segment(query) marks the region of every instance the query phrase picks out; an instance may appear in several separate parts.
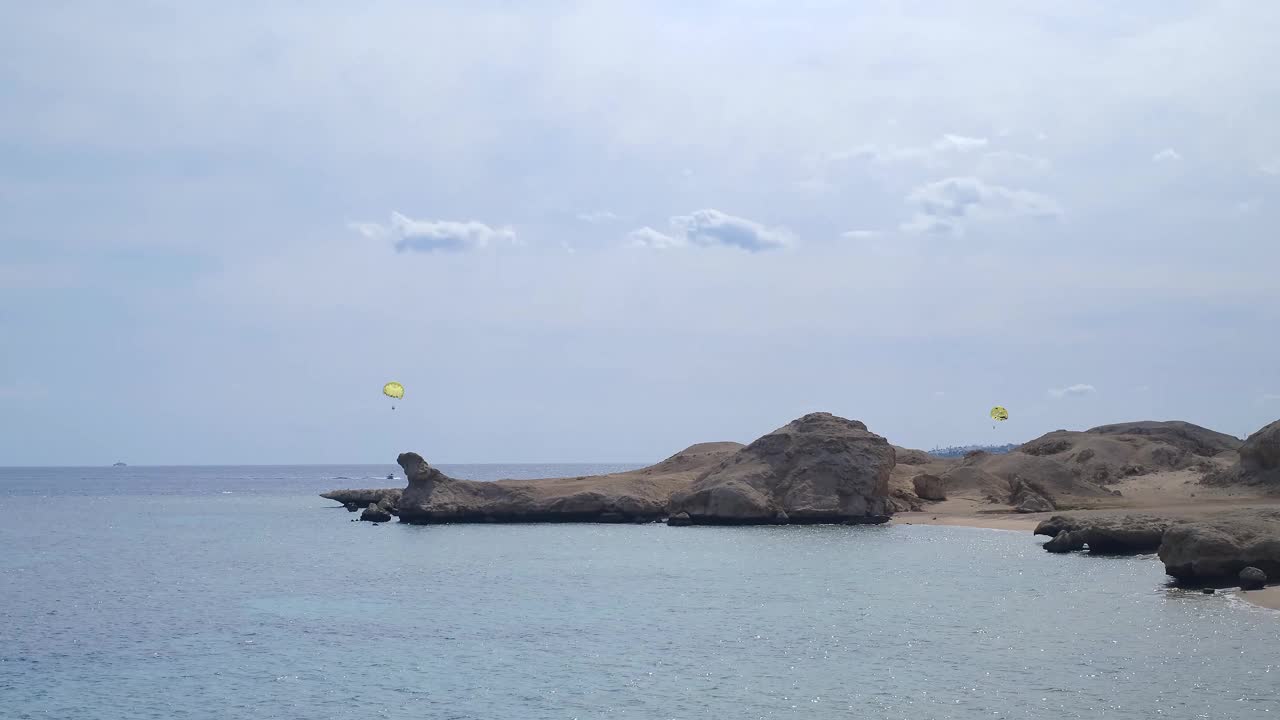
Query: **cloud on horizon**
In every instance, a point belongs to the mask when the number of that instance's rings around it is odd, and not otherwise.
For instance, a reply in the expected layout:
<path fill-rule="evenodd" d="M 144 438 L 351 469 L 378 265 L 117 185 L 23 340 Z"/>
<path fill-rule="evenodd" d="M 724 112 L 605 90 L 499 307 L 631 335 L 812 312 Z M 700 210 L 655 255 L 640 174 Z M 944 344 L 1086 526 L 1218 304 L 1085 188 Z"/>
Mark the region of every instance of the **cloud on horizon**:
<path fill-rule="evenodd" d="M 961 236 L 971 223 L 1022 218 L 1055 219 L 1062 215 L 1063 211 L 1056 201 L 1042 194 L 988 183 L 975 176 L 949 178 L 925 184 L 914 189 L 907 198 L 907 202 L 915 207 L 915 215 L 901 226 L 902 230 L 910 233 Z"/>
<path fill-rule="evenodd" d="M 391 240 L 397 252 L 463 252 L 480 250 L 500 242 L 511 244 L 518 244 L 516 232 L 510 227 L 495 228 L 478 221 L 425 221 L 415 220 L 393 211 L 389 225 L 365 222 L 351 223 L 349 227 L 368 239 Z"/>
<path fill-rule="evenodd" d="M 627 236 L 630 245 L 660 249 L 694 246 L 705 247 L 730 247 L 754 253 L 785 248 L 793 244 L 796 238 L 786 229 L 779 227 L 768 227 L 755 221 L 735 216 L 713 209 L 702 209 L 686 215 L 674 216 L 669 219 L 672 233 L 664 233 L 647 226 L 634 230 Z"/>
<path fill-rule="evenodd" d="M 1181 154 L 1173 148 L 1166 148 L 1153 155 L 1152 160 L 1155 162 L 1173 162 L 1180 161 L 1183 159 Z"/>
<path fill-rule="evenodd" d="M 1075 384 L 1064 388 L 1056 389 L 1050 389 L 1048 392 L 1051 397 L 1058 398 L 1083 396 L 1096 393 L 1096 389 L 1093 385 L 1087 384 Z"/>

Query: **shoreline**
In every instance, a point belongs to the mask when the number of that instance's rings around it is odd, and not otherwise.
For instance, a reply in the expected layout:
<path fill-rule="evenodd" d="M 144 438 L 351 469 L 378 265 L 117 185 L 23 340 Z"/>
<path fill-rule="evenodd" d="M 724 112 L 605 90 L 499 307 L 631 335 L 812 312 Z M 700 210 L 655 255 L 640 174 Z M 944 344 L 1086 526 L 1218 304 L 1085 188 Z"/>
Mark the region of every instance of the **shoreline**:
<path fill-rule="evenodd" d="M 1237 592 L 1236 597 L 1254 606 L 1274 611 L 1280 611 L 1280 585 L 1273 585 L 1260 590 L 1243 591 L 1243 590 Z"/>
<path fill-rule="evenodd" d="M 1025 532 L 1033 532 L 1037 524 L 1055 513 L 1018 514 L 965 512 L 944 512 L 934 513 L 920 511 L 895 513 L 889 524 L 942 526 Z M 1238 590 L 1233 595 L 1254 607 L 1280 612 L 1280 584 L 1250 591 Z M 1129 512 L 1147 512 L 1145 508 L 1129 508 Z M 1064 511 L 1070 513 L 1079 511 Z"/>
<path fill-rule="evenodd" d="M 987 516 L 972 514 L 951 514 L 920 512 L 895 512 L 889 524 L 905 524 L 940 526 L 969 527 L 969 528 L 1032 532 L 1043 518 L 1040 514 L 1030 515 L 1006 516 L 1002 514 L 994 514 Z"/>

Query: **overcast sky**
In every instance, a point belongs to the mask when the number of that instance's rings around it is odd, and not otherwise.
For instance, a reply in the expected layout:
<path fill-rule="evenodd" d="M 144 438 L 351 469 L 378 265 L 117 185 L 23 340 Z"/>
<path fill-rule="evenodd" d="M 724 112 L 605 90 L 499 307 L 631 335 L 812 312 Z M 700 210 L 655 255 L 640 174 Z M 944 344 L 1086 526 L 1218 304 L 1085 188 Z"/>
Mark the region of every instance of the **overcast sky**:
<path fill-rule="evenodd" d="M 893 442 L 914 447 L 1027 440 L 1049 430 L 1137 419 L 1183 419 L 1241 436 L 1280 416 L 1280 43 L 1280 3 L 1171 0 L 906 2 L 538 2 L 13 2 L 0 6 L 0 428 L 0 464 L 385 462 L 412 448 L 434 462 L 654 461 L 698 440 L 750 440 L 810 410 L 860 419 Z M 408 393 L 394 412 L 379 392 L 385 380 L 402 381 Z M 986 412 L 1002 403 L 1011 419 L 994 430 Z"/>

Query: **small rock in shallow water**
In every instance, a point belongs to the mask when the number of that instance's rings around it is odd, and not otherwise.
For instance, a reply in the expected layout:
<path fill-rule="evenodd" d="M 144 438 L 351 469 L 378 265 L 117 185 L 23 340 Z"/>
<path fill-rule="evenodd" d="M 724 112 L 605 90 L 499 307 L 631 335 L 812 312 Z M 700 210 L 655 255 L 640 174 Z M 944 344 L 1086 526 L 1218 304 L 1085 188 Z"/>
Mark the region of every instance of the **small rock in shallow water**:
<path fill-rule="evenodd" d="M 360 521 L 369 521 L 374 523 L 387 522 L 391 520 L 391 514 L 376 504 L 370 503 L 366 509 L 362 513 L 360 517 Z"/>

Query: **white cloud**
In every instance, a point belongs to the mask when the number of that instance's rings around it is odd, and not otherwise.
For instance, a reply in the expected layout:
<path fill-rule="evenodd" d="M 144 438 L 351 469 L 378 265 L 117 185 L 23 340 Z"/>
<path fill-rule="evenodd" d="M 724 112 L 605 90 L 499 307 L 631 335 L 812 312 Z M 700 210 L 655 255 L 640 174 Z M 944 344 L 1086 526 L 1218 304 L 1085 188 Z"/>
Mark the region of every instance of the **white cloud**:
<path fill-rule="evenodd" d="M 458 252 L 478 250 L 498 242 L 518 244 L 516 232 L 510 227 L 495 228 L 478 221 L 426 221 L 414 220 L 394 211 L 388 225 L 367 222 L 351 223 L 349 227 L 366 238 L 393 241 L 397 251 L 435 252 Z"/>
<path fill-rule="evenodd" d="M 646 226 L 632 231 L 627 235 L 628 244 L 634 247 L 641 247 L 657 249 L 664 249 L 682 247 L 686 244 L 683 238 L 676 237 L 662 233 L 650 227 Z"/>
<path fill-rule="evenodd" d="M 977 138 L 964 136 L 953 134 L 946 134 L 934 143 L 934 149 L 940 151 L 949 151 L 966 152 L 983 148 L 989 144 L 987 138 Z"/>
<path fill-rule="evenodd" d="M 841 237 L 846 239 L 857 240 L 873 239 L 880 236 L 882 232 L 878 230 L 871 230 L 861 229 L 859 230 L 852 230 L 841 233 Z"/>
<path fill-rule="evenodd" d="M 1135 392 L 1143 393 L 1150 392 L 1151 389 L 1149 385 L 1141 385 L 1134 388 Z"/>
<path fill-rule="evenodd" d="M 787 247 L 794 242 L 794 236 L 784 228 L 777 227 L 771 228 L 751 220 L 730 215 L 714 209 L 702 209 L 686 215 L 670 217 L 669 223 L 673 231 L 669 236 L 650 227 L 645 227 L 631 232 L 628 236 L 631 245 L 656 248 L 684 247 L 690 245 L 705 247 L 721 246 L 734 247 L 751 252 L 757 252 Z"/>
<path fill-rule="evenodd" d="M 1173 162 L 1180 161 L 1183 159 L 1180 153 L 1178 153 L 1174 148 L 1166 148 L 1153 155 L 1152 160 L 1155 162 Z"/>
<path fill-rule="evenodd" d="M 1030 191 L 989 184 L 975 176 L 949 178 L 917 187 L 907 198 L 907 202 L 917 207 L 915 216 L 901 226 L 902 230 L 913 233 L 962 235 L 968 222 L 1020 218 L 1052 219 L 1062 215 L 1062 208 L 1049 197 Z"/>
<path fill-rule="evenodd" d="M 619 220 L 619 216 L 609 211 L 596 211 L 587 213 L 581 213 L 576 216 L 578 220 L 593 224 L 600 224 L 607 223 Z"/>
<path fill-rule="evenodd" d="M 1087 384 L 1076 384 L 1064 388 L 1056 389 L 1051 389 L 1048 391 L 1050 396 L 1057 398 L 1061 398 L 1069 396 L 1082 396 L 1095 393 L 1096 390 L 1094 386 Z"/>
<path fill-rule="evenodd" d="M 1275 159 L 1258 164 L 1258 167 L 1259 172 L 1271 176 L 1280 176 L 1280 159 Z"/>
<path fill-rule="evenodd" d="M 946 395 L 945 391 L 940 391 L 940 390 L 933 393 L 935 397 L 943 397 Z"/>
<path fill-rule="evenodd" d="M 989 144 L 988 139 L 952 134 L 945 134 L 930 145 L 916 146 L 908 146 L 865 144 L 849 150 L 832 153 L 828 158 L 828 162 L 859 161 L 883 165 L 903 163 L 915 163 L 929 167 L 940 167 L 951 154 L 962 154 L 980 150 Z"/>

